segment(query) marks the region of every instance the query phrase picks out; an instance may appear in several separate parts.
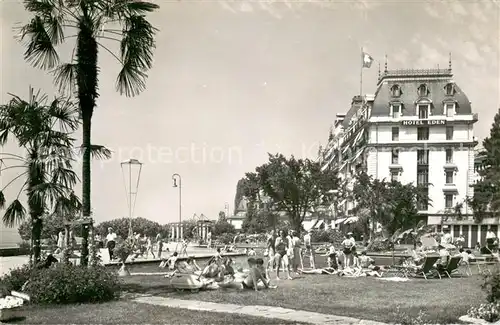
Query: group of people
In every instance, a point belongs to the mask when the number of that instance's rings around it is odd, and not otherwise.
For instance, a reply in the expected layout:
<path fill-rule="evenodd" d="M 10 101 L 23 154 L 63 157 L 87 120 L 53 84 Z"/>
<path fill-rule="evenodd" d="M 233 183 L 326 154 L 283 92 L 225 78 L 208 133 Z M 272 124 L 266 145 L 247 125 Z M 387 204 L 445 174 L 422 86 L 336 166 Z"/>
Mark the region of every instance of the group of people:
<path fill-rule="evenodd" d="M 269 257 L 267 271 L 276 271 L 276 278 L 280 280 L 280 269 L 284 270 L 287 279 L 292 279 L 291 273 L 312 273 L 335 274 L 350 276 L 382 276 L 381 268 L 375 265 L 374 260 L 367 256 L 365 252 L 358 254 L 356 247 L 356 242 L 351 232 L 347 234 L 341 244 L 342 249 L 338 252 L 333 243 L 330 244 L 325 255 L 327 258 L 327 268 L 317 269 L 315 264 L 315 252 L 312 245 L 311 230 L 305 233 L 302 242 L 295 231 L 291 231 L 287 234 L 285 231 L 281 230 L 276 237 L 272 230 L 268 237 L 266 251 L 264 255 Z M 309 258 L 309 268 L 304 268 L 304 257 Z M 247 254 L 255 254 L 251 249 Z"/>
<path fill-rule="evenodd" d="M 197 264 L 195 258 L 189 257 L 184 261 L 179 260 L 179 255 L 176 251 L 167 259 L 163 260 L 160 264 L 160 268 L 166 268 L 172 271 L 165 276 L 170 278 L 175 274 L 197 275 L 199 281 L 201 281 L 207 286 L 215 284 L 219 287 L 230 288 L 258 290 L 264 288 L 273 288 L 270 284 L 270 280 L 265 268 L 263 258 L 249 257 L 247 261 L 248 263 L 248 270 L 246 271 L 239 269 L 235 271 L 233 265 L 233 260 L 229 257 L 222 257 L 222 249 L 218 248 L 213 257 L 209 260 L 206 266 L 202 268 Z"/>

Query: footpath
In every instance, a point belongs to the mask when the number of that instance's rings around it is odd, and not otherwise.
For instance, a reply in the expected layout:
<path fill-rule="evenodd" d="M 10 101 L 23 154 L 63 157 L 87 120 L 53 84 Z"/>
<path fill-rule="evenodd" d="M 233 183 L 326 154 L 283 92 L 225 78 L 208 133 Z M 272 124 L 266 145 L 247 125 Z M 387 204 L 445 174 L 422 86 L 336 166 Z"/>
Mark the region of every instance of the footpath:
<path fill-rule="evenodd" d="M 348 317 L 324 314 L 278 307 L 262 306 L 244 306 L 240 305 L 215 303 L 202 301 L 177 299 L 154 296 L 143 296 L 133 299 L 132 301 L 140 303 L 199 311 L 203 311 L 224 313 L 239 314 L 262 317 L 273 319 L 312 324 L 331 325 L 335 324 L 350 325 L 388 325 L 380 322 L 364 320 Z"/>

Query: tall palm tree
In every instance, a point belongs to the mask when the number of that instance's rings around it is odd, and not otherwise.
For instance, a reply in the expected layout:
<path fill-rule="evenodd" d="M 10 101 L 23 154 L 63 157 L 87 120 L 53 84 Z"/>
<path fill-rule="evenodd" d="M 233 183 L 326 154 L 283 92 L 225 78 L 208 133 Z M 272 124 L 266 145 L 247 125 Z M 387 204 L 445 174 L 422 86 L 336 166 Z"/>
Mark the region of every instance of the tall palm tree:
<path fill-rule="evenodd" d="M 17 180 L 24 178 L 24 182 L 14 199 L 7 207 L 3 217 L 3 222 L 7 227 L 12 227 L 27 218 L 26 209 L 19 198 L 23 190 L 27 196 L 28 213 L 32 224 L 32 252 L 36 263 L 40 258 L 40 240 L 43 225 L 42 218 L 46 212 L 51 212 L 72 214 L 80 208 L 80 201 L 73 191 L 73 187 L 79 179 L 71 168 L 74 139 L 70 136 L 78 127 L 77 109 L 75 105 L 64 97 L 56 98 L 49 102 L 45 95 L 35 94 L 31 88 L 28 101 L 14 95 L 8 103 L 0 106 L 0 145 L 4 146 L 9 139 L 15 140 L 20 148 L 24 148 L 26 152 L 25 156 L 13 154 L 3 154 L 2 160 L 15 162 L 15 165 L 7 165 L 3 170 L 12 169 L 21 170 L 19 174 L 7 183 L 0 191 L 0 208 L 4 208 L 6 204 L 4 190 Z"/>
<path fill-rule="evenodd" d="M 78 100 L 83 127 L 82 156 L 82 190 L 83 218 L 91 217 L 91 152 L 97 153 L 101 149 L 100 155 L 109 156 L 110 152 L 99 146 L 91 144 L 91 122 L 98 95 L 98 76 L 100 69 L 98 61 L 99 49 L 103 49 L 115 57 L 121 66 L 116 85 L 118 92 L 133 97 L 145 89 L 146 72 L 152 67 L 156 29 L 146 20 L 145 15 L 159 8 L 156 4 L 144 1 L 128 0 L 24 0 L 25 9 L 33 15 L 31 21 L 21 28 L 21 40 L 27 40 L 24 58 L 34 66 L 44 69 L 54 69 L 56 83 L 61 89 L 76 93 Z M 71 39 L 75 39 L 73 54 L 69 63 L 59 65 L 59 57 L 56 47 Z M 102 42 L 104 41 L 116 41 L 119 45 L 119 54 L 117 55 Z M 82 264 L 87 265 L 88 253 L 85 248 L 82 252 Z M 87 233 L 83 233 L 83 247 L 87 247 Z"/>

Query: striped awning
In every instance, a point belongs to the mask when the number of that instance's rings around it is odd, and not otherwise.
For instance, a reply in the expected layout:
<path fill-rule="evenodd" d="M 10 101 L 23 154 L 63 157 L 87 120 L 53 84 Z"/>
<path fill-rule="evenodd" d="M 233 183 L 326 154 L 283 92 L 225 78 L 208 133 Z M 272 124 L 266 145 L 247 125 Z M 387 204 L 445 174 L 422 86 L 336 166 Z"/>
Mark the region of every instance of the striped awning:
<path fill-rule="evenodd" d="M 343 218 L 335 220 L 335 224 L 340 224 L 344 222 L 347 218 Z"/>
<path fill-rule="evenodd" d="M 354 161 L 358 158 L 359 158 L 360 155 L 363 154 L 363 153 L 365 149 L 366 148 L 361 148 L 363 149 L 358 150 L 358 152 L 353 156 L 352 161 Z"/>

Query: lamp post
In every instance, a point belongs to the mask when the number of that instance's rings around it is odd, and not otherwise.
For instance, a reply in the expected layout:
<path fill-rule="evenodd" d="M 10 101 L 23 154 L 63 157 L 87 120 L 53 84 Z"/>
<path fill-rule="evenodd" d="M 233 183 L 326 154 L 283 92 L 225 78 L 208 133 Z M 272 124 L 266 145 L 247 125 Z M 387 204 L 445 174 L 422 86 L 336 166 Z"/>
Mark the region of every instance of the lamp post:
<path fill-rule="evenodd" d="M 182 227 L 182 185 L 182 179 L 180 175 L 176 173 L 175 173 L 172 175 L 173 187 L 177 187 L 179 190 L 179 229 L 181 229 Z M 179 236 L 179 240 L 181 240 L 182 234 L 183 233 L 179 230 L 180 232 Z"/>
<path fill-rule="evenodd" d="M 132 221 L 132 217 L 134 212 L 137 196 L 141 173 L 143 164 L 137 159 L 130 159 L 121 163 L 122 173 L 124 181 L 124 185 L 127 193 L 128 209 L 129 224 L 128 235 L 128 239 L 131 240 L 133 236 Z M 133 178 L 132 174 L 133 169 L 137 169 L 137 178 L 135 184 L 135 190 L 132 186 L 133 183 L 132 178 Z M 127 171 L 128 173 L 128 189 L 127 186 Z"/>

